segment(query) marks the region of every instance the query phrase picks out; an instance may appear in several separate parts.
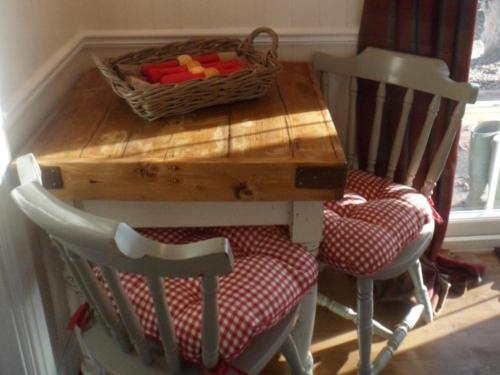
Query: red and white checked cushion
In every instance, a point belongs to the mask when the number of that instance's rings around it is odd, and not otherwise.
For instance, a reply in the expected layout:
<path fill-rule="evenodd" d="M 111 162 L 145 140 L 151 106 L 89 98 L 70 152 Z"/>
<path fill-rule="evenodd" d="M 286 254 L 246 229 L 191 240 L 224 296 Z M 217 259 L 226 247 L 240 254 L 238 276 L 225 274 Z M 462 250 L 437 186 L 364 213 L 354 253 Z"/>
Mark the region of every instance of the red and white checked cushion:
<path fill-rule="evenodd" d="M 352 169 L 348 174 L 345 194 L 343 199 L 336 202 L 326 202 L 324 208 L 324 226 L 323 239 L 320 249 L 320 257 L 322 261 L 355 276 L 370 275 L 391 264 L 400 253 L 419 233 L 425 224 L 432 220 L 432 209 L 426 197 L 409 187 L 391 182 L 390 180 L 375 176 L 367 172 Z"/>
<path fill-rule="evenodd" d="M 317 282 L 318 270 L 315 258 L 298 245 L 290 242 L 287 227 L 249 227 L 178 229 L 169 229 L 151 228 L 138 230 L 141 234 L 160 242 L 174 244 L 183 244 L 216 237 L 225 237 L 229 239 L 235 259 L 234 270 L 231 274 L 219 278 L 218 300 L 220 332 L 220 353 L 224 360 L 230 361 L 236 358 L 250 343 L 253 337 L 275 325 L 288 314 L 310 288 Z M 199 278 L 189 279 L 165 279 L 165 290 L 175 329 L 180 354 L 186 361 L 201 362 L 201 319 L 202 297 Z M 120 273 L 120 280 L 133 305 L 145 331 L 146 335 L 159 340 L 153 302 L 149 294 L 146 281 L 142 276 L 126 273 Z M 112 299 L 109 289 L 97 267 L 95 273 Z"/>

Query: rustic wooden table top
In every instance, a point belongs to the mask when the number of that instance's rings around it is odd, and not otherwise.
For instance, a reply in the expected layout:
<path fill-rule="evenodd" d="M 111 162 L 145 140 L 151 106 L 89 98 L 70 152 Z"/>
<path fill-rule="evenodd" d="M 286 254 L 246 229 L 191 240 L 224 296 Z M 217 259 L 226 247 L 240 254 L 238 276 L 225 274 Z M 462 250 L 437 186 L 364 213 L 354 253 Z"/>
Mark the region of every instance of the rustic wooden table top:
<path fill-rule="evenodd" d="M 345 181 L 346 163 L 338 135 L 323 101 L 310 65 L 303 63 L 284 63 L 284 70 L 278 75 L 277 84 L 268 95 L 259 99 L 207 108 L 190 114 L 151 122 L 142 119 L 133 113 L 124 101 L 115 95 L 96 70 L 92 70 L 83 76 L 68 94 L 59 108 L 21 152 L 33 152 L 43 169 L 44 184 L 60 197 L 76 200 L 203 201 L 313 201 L 332 199 L 342 194 Z"/>

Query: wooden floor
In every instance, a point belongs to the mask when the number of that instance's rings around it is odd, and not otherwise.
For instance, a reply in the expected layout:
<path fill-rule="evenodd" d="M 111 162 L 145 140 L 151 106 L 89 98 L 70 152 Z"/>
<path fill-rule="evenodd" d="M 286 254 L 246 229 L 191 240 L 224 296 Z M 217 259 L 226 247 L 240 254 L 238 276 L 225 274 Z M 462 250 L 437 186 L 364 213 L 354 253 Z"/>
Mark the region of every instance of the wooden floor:
<path fill-rule="evenodd" d="M 481 261 L 487 268 L 483 283 L 467 291 L 463 297 L 448 299 L 444 308 L 432 324 L 419 326 L 410 333 L 392 360 L 382 374 L 423 374 L 427 375 L 500 374 L 500 261 L 491 253 L 478 255 L 472 254 L 460 254 L 461 258 L 473 261 Z M 352 323 L 344 320 L 328 312 L 322 308 L 318 308 L 316 325 L 312 348 L 315 364 L 314 375 L 347 374 L 355 374 L 359 357 L 357 351 L 356 334 Z M 320 280 L 320 291 L 341 302 L 354 305 L 355 282 L 342 275 L 323 270 Z M 375 305 L 375 316 L 385 324 L 395 324 L 404 312 L 405 306 L 399 304 Z M 277 359 L 262 373 L 272 375 L 287 374 L 286 363 Z M 374 356 L 383 347 L 384 341 L 378 341 L 374 346 Z"/>

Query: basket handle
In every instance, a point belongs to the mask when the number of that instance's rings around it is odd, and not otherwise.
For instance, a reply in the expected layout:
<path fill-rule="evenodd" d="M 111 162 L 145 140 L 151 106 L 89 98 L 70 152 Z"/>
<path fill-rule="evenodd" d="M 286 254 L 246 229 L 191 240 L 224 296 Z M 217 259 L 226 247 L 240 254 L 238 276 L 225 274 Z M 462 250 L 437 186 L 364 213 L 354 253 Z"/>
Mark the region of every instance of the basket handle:
<path fill-rule="evenodd" d="M 116 90 L 117 86 L 128 89 L 128 87 L 119 77 L 116 71 L 108 64 L 99 57 L 93 53 L 91 53 L 91 57 L 97 67 L 105 78 L 111 83 L 112 87 Z"/>
<path fill-rule="evenodd" d="M 267 53 L 266 57 L 269 61 L 270 58 L 277 59 L 278 40 L 278 36 L 275 31 L 268 27 L 258 27 L 248 35 L 248 37 L 243 41 L 242 45 L 254 49 L 254 41 L 257 36 L 262 33 L 268 34 L 271 38 L 271 47 Z"/>
<path fill-rule="evenodd" d="M 105 75 L 110 76 L 110 78 L 117 75 L 116 72 L 99 57 L 95 54 L 91 52 L 90 56 L 97 68 Z"/>

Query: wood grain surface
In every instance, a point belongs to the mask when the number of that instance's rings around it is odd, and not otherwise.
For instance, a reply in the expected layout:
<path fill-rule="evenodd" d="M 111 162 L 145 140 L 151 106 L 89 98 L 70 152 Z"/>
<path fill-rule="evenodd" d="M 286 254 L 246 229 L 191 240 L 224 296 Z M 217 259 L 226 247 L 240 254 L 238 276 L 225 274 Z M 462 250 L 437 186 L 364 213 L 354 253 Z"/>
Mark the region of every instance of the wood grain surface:
<path fill-rule="evenodd" d="M 431 324 L 425 325 L 421 322 L 409 334 L 388 365 L 380 374 L 385 375 L 464 375 L 468 374 L 487 375 L 500 374 L 500 259 L 491 252 L 480 254 L 467 253 L 446 255 L 470 262 L 481 263 L 487 267 L 482 283 L 478 285 L 470 285 L 465 295 L 458 298 L 450 294 L 442 310 Z M 359 358 L 355 325 L 351 322 L 333 314 L 324 308 L 318 307 L 314 334 L 311 350 L 315 361 L 314 375 L 356 374 Z M 319 291 L 342 303 L 355 307 L 356 301 L 356 284 L 355 279 L 327 268 L 320 274 Z M 402 302 L 376 301 L 374 310 L 376 319 L 391 328 L 395 327 L 411 306 Z M 260 374 L 265 375 L 284 375 L 290 373 L 283 358 L 277 358 Z M 372 353 L 372 360 L 386 344 L 385 340 L 375 337 Z"/>
<path fill-rule="evenodd" d="M 341 196 L 345 182 L 346 163 L 336 130 L 322 99 L 318 86 L 310 65 L 303 63 L 284 63 L 284 69 L 278 76 L 276 84 L 267 95 L 259 99 L 202 109 L 190 114 L 149 122 L 135 115 L 123 100 L 116 96 L 96 70 L 87 72 L 68 94 L 60 107 L 23 149 L 22 153 L 33 152 L 41 166 L 59 168 L 62 176 L 62 187 L 52 191 L 60 197 L 77 200 L 94 199 L 172 201 L 227 201 L 328 200 Z M 319 170 L 318 175 L 308 173 L 297 176 L 297 168 L 310 168 Z M 317 181 L 295 181 L 302 176 L 307 176 Z"/>

